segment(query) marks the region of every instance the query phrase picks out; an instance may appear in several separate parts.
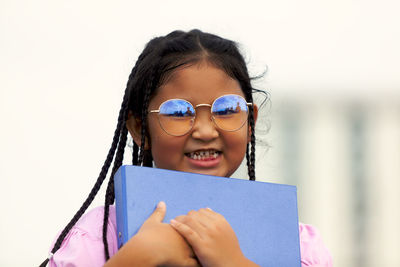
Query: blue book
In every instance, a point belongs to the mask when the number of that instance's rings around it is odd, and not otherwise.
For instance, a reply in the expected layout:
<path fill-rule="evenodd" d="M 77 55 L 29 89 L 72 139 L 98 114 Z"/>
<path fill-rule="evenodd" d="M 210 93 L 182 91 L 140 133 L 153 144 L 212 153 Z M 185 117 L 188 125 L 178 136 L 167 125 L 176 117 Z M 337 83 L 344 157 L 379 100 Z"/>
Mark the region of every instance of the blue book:
<path fill-rule="evenodd" d="M 177 216 L 186 214 L 191 210 L 196 210 L 207 207 L 223 215 L 236 233 L 242 251 L 246 257 L 261 266 L 288 267 L 297 267 L 301 266 L 300 253 L 296 187 L 294 186 L 236 179 L 153 168 L 133 166 L 122 166 L 115 175 L 115 191 L 118 241 L 119 247 L 129 240 L 139 229 L 145 220 L 151 215 L 159 201 L 165 201 L 167 205 L 167 210 L 164 222 L 168 222 Z"/>

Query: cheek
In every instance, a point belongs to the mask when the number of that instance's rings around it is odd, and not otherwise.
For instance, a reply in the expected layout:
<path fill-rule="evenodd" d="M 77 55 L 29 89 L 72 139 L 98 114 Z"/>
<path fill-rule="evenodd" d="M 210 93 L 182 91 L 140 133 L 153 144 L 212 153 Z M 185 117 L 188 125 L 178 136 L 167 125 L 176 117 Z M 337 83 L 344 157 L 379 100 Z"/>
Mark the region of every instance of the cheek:
<path fill-rule="evenodd" d="M 161 129 L 157 130 L 157 128 L 153 129 L 150 129 L 151 149 L 152 154 L 155 165 L 160 168 L 170 169 L 174 169 L 179 161 L 180 158 L 183 157 L 183 143 L 180 138 L 172 137 L 168 135 Z"/>
<path fill-rule="evenodd" d="M 243 128 L 233 134 L 232 133 L 226 137 L 226 144 L 227 151 L 229 155 L 230 160 L 231 160 L 236 163 L 239 162 L 239 165 L 240 164 L 244 157 L 246 152 L 246 149 L 248 141 L 248 136 L 247 132 L 248 132 L 247 128 Z"/>

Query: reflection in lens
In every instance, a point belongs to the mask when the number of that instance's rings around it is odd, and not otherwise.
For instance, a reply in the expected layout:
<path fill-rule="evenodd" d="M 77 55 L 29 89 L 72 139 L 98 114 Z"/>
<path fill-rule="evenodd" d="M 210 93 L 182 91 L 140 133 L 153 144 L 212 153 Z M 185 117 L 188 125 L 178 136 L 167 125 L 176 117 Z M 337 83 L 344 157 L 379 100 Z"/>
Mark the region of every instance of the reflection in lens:
<path fill-rule="evenodd" d="M 228 95 L 217 98 L 213 105 L 212 110 L 213 117 L 215 122 L 221 129 L 229 131 L 233 131 L 237 130 L 242 127 L 247 119 L 247 105 L 245 99 L 239 96 L 235 95 Z"/>
<path fill-rule="evenodd" d="M 160 106 L 159 115 L 159 121 L 162 128 L 168 133 L 172 135 L 178 136 L 182 135 L 186 133 L 191 129 L 194 119 L 195 111 L 192 105 L 188 102 L 184 100 L 178 99 L 173 99 L 165 102 Z"/>
<path fill-rule="evenodd" d="M 181 117 L 193 116 L 195 111 L 194 110 L 193 106 L 188 102 L 184 100 L 177 99 L 173 99 L 165 102 L 161 105 L 159 113 L 166 116 Z"/>

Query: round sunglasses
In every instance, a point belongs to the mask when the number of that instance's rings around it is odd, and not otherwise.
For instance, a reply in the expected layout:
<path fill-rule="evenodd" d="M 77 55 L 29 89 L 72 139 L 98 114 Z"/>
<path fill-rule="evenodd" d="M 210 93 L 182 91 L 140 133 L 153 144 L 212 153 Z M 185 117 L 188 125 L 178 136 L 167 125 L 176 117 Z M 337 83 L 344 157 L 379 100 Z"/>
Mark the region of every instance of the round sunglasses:
<path fill-rule="evenodd" d="M 150 110 L 149 113 L 157 113 L 160 126 L 167 134 L 174 136 L 182 136 L 189 132 L 193 127 L 196 115 L 196 108 L 201 107 L 211 107 L 211 116 L 212 120 L 218 128 L 227 131 L 237 131 L 244 125 L 248 118 L 248 106 L 252 106 L 253 104 L 247 102 L 241 95 L 229 94 L 216 98 L 212 104 L 200 104 L 193 106 L 189 101 L 182 99 L 170 99 L 162 103 L 161 104 L 158 110 Z"/>

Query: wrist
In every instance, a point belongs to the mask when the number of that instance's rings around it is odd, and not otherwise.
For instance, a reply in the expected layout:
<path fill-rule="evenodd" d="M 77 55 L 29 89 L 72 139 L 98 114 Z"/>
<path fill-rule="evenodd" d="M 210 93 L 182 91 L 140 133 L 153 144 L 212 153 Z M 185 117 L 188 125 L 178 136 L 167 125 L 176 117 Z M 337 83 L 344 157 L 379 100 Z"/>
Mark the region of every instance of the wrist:
<path fill-rule="evenodd" d="M 260 267 L 260 266 L 250 260 L 243 255 L 240 255 L 242 256 L 238 258 L 236 262 L 238 263 L 233 266 L 240 267 Z"/>
<path fill-rule="evenodd" d="M 246 258 L 245 259 L 242 265 L 240 266 L 243 267 L 260 267 L 259 265 Z"/>
<path fill-rule="evenodd" d="M 146 241 L 139 236 L 134 236 L 125 244 L 120 248 L 116 254 L 107 261 L 104 267 L 111 267 L 116 266 L 120 267 L 143 266 L 154 267 L 159 266 L 162 260 L 157 257 L 157 253 L 154 252 Z"/>

